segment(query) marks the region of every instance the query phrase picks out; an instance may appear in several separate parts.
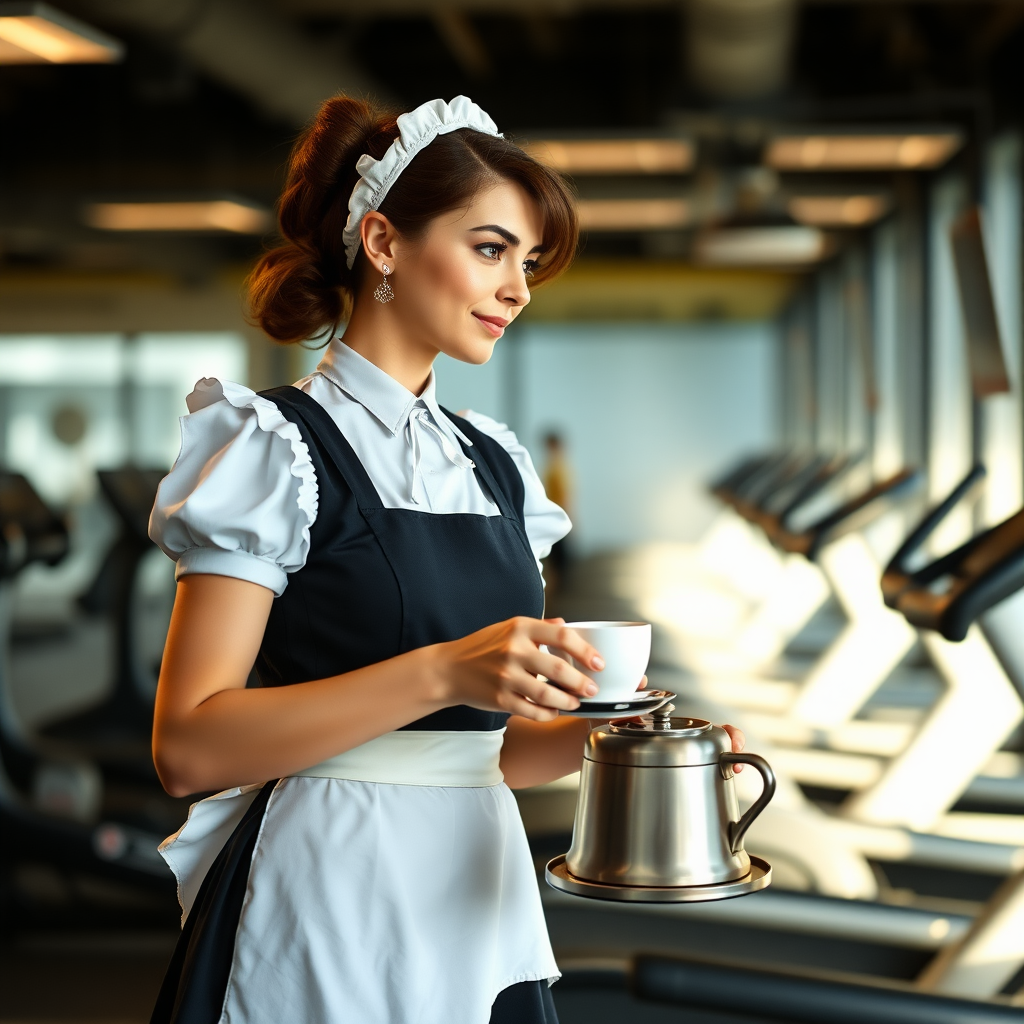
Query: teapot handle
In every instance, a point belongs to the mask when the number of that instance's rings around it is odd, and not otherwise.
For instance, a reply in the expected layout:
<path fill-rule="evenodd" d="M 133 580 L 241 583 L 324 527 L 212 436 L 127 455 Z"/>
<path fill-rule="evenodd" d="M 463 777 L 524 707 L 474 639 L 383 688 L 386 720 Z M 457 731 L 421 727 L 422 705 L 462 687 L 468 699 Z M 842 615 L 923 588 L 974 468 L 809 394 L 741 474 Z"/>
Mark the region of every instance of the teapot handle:
<path fill-rule="evenodd" d="M 763 791 L 738 822 L 731 822 L 729 828 L 729 836 L 732 852 L 736 853 L 741 848 L 743 839 L 749 827 L 771 800 L 775 792 L 776 782 L 773 770 L 765 759 L 757 754 L 740 752 L 723 752 L 718 760 L 720 765 L 741 763 L 750 765 L 758 771 L 763 780 Z"/>

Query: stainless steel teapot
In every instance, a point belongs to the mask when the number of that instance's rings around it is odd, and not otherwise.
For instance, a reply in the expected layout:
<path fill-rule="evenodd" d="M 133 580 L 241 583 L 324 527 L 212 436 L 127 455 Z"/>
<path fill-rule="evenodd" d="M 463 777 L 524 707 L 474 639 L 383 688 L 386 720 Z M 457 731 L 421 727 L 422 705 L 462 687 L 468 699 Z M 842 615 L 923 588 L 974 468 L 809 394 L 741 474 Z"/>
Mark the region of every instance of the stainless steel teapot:
<path fill-rule="evenodd" d="M 586 743 L 571 848 L 563 863 L 571 879 L 617 887 L 704 887 L 737 881 L 751 875 L 751 861 L 742 843 L 747 829 L 770 801 L 775 791 L 775 777 L 768 763 L 757 754 L 733 753 L 728 732 L 703 720 L 671 716 L 671 705 L 645 717 L 617 721 L 592 729 Z M 732 764 L 749 764 L 762 775 L 763 792 L 741 818 L 734 787 Z"/>

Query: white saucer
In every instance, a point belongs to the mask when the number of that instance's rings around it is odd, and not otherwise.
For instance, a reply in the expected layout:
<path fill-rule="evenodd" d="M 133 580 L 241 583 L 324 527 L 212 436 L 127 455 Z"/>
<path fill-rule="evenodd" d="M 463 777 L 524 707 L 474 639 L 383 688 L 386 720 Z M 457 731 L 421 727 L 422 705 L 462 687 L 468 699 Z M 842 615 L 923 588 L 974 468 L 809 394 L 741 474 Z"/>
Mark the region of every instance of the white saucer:
<path fill-rule="evenodd" d="M 565 854 L 552 859 L 546 866 L 545 877 L 548 884 L 562 892 L 593 899 L 622 902 L 661 903 L 704 902 L 735 898 L 764 889 L 771 883 L 771 865 L 761 858 L 750 854 L 751 870 L 744 878 L 733 881 L 704 885 L 669 887 L 624 886 L 608 885 L 585 881 L 570 874 L 565 866 Z"/>
<path fill-rule="evenodd" d="M 645 714 L 658 709 L 668 702 L 676 698 L 677 694 L 663 690 L 641 690 L 628 698 L 612 702 L 604 702 L 596 700 L 581 701 L 580 706 L 575 710 L 562 710 L 560 714 L 574 717 L 589 718 L 605 718 L 628 717 Z"/>

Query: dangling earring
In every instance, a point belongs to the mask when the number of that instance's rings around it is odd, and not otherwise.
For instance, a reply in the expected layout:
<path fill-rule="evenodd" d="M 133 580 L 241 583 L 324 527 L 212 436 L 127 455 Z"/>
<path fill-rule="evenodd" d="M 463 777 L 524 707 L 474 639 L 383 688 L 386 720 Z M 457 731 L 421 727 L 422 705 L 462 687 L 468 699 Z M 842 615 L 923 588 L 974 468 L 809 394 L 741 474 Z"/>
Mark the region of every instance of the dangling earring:
<path fill-rule="evenodd" d="M 376 288 L 373 293 L 374 298 L 381 303 L 387 303 L 394 299 L 394 293 L 388 281 L 388 276 L 392 271 L 385 263 L 382 267 L 384 277 L 382 281 Z"/>

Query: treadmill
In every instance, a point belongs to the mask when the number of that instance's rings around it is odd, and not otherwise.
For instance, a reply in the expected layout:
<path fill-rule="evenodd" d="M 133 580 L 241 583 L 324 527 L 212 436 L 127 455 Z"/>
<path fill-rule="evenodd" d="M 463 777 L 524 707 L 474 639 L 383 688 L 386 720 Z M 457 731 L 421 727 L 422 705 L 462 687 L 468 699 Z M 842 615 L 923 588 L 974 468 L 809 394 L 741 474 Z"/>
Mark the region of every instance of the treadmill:
<path fill-rule="evenodd" d="M 41 742 L 23 727 L 12 701 L 9 650 L 13 603 L 12 592 L 16 576 L 31 564 L 57 565 L 68 551 L 68 530 L 63 520 L 49 510 L 23 474 L 0 471 L 0 868 L 6 874 L 24 864 L 45 864 L 71 878 L 88 877 L 121 884 L 160 897 L 158 905 L 174 906 L 175 879 L 156 850 L 168 830 L 153 825 L 153 803 L 157 796 L 150 788 L 126 800 L 124 792 L 110 792 L 95 764 L 66 746 Z M 165 796 L 168 811 L 159 818 L 183 820 L 187 801 L 173 801 Z"/>
<path fill-rule="evenodd" d="M 840 1021 L 852 1024 L 896 1024 L 913 1020 L 926 1024 L 953 1024 L 1021 1020 L 1024 1015 L 1024 866 L 1001 885 L 969 927 L 955 941 L 945 944 L 909 985 L 834 974 L 665 956 L 640 956 L 619 977 L 643 1000 L 720 1012 L 748 1014 L 756 1019 L 808 1022 Z M 908 554 L 941 516 L 930 516 L 899 551 L 886 584 L 886 600 L 918 628 L 936 633 L 951 643 L 962 643 L 981 616 L 1024 589 L 1024 514 L 1024 509 L 914 572 L 905 568 Z M 957 489 L 963 496 L 982 474 L 973 470 Z M 611 975 L 604 982 L 615 988 Z"/>
<path fill-rule="evenodd" d="M 42 737 L 69 744 L 114 775 L 157 782 L 151 754 L 153 707 L 160 662 L 158 653 L 146 642 L 140 596 L 140 578 L 145 558 L 156 549 L 148 535 L 148 524 L 158 485 L 167 472 L 163 469 L 123 468 L 98 472 L 102 492 L 118 517 L 120 529 L 89 589 L 79 599 L 79 606 L 87 615 L 108 617 L 114 625 L 114 686 L 108 697 L 95 706 L 43 726 L 39 731 Z"/>
<path fill-rule="evenodd" d="M 1024 1019 L 1024 867 L 1018 865 L 974 917 L 932 948 L 935 954 L 917 960 L 886 957 L 886 976 L 850 947 L 841 966 L 803 954 L 801 966 L 785 965 L 785 943 L 772 936 L 758 963 L 748 957 L 758 944 L 749 934 L 723 941 L 713 926 L 699 949 L 682 956 L 650 953 L 622 959 L 579 956 L 562 961 L 563 978 L 555 992 L 557 1003 L 569 1013 L 597 1007 L 639 1021 L 647 1020 L 643 1003 L 684 1008 L 693 1015 L 705 1011 L 751 1021 L 857 1024 L 992 1024 Z M 1024 593 L 1024 509 L 955 550 L 913 571 L 905 569 L 909 546 L 901 547 L 892 576 L 886 585 L 886 599 L 919 628 L 942 636 L 947 642 L 962 643 L 980 618 L 1015 594 Z M 757 901 L 790 900 L 797 907 L 811 897 L 769 892 L 740 902 L 753 923 Z M 836 919 L 855 913 L 857 905 L 835 900 Z M 958 489 L 965 494 L 981 475 L 976 472 Z M 737 917 L 724 906 L 715 911 L 724 921 Z M 658 944 L 655 919 L 647 949 Z M 740 945 L 745 949 L 740 958 L 733 951 Z M 922 525 L 939 520 L 934 513 Z"/>

